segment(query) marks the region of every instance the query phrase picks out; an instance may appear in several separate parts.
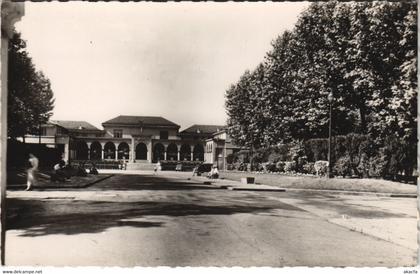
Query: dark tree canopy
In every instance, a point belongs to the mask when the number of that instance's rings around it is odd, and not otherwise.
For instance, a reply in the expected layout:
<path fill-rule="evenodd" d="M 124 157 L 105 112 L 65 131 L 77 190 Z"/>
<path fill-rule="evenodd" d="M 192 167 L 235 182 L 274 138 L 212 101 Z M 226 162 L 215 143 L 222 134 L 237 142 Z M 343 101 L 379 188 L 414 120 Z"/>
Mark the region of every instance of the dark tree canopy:
<path fill-rule="evenodd" d="M 296 141 L 328 137 L 329 109 L 328 93 L 333 95 L 333 135 L 346 135 L 351 133 L 368 134 L 375 143 L 384 145 L 389 137 L 396 138 L 407 151 L 407 155 L 414 151 L 417 143 L 417 19 L 417 3 L 409 1 L 405 2 L 332 2 L 312 3 L 301 15 L 293 30 L 285 32 L 272 42 L 272 48 L 258 67 L 251 71 L 247 71 L 226 93 L 226 108 L 228 116 L 228 130 L 236 143 L 256 147 L 268 147 Z M 410 160 L 414 164 L 416 160 L 414 155 Z"/>
<path fill-rule="evenodd" d="M 40 124 L 47 122 L 51 115 L 54 105 L 54 99 L 49 79 L 41 72 L 37 71 L 33 63 L 26 50 L 26 42 L 22 40 L 19 33 L 15 33 L 9 44 L 9 53 L 8 91 L 8 136 L 12 138 L 21 137 L 29 133 L 38 133 L 38 129 Z"/>
<path fill-rule="evenodd" d="M 329 93 L 334 94 L 333 109 L 334 134 L 369 133 L 380 139 L 391 134 L 406 139 L 415 140 L 417 108 L 416 94 L 417 84 L 417 34 L 417 4 L 412 2 L 354 2 L 350 3 L 325 2 L 313 4 L 302 13 L 293 31 L 284 33 L 274 41 L 272 47 L 261 64 L 255 70 L 246 72 L 226 93 L 226 105 L 229 130 L 234 140 L 241 144 L 252 142 L 257 148 L 301 139 L 328 137 L 328 119 L 329 102 L 327 98 Z"/>

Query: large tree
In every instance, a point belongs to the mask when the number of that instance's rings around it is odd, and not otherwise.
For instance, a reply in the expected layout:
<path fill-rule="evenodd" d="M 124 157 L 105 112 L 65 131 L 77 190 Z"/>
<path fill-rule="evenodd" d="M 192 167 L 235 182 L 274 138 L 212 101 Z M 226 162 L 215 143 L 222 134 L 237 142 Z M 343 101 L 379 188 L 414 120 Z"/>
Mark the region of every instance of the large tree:
<path fill-rule="evenodd" d="M 247 121 L 253 127 L 248 127 L 248 136 L 264 134 L 261 146 L 293 140 L 328 136 L 329 109 L 328 94 L 333 93 L 333 126 L 334 134 L 347 134 L 352 132 L 372 134 L 375 138 L 395 134 L 401 137 L 412 139 L 415 131 L 416 115 L 417 58 L 416 51 L 417 39 L 416 4 L 409 2 L 394 3 L 380 2 L 345 3 L 327 2 L 325 3 L 313 3 L 300 17 L 292 32 L 286 32 L 273 42 L 273 48 L 267 55 L 262 66 L 257 67 L 252 73 L 248 72 L 247 81 L 240 80 L 241 90 L 247 90 L 247 96 L 231 95 L 227 97 L 227 107 L 240 103 L 243 113 L 252 114 Z M 230 115 L 230 126 L 235 127 L 235 116 Z"/>
<path fill-rule="evenodd" d="M 397 142 L 406 155 L 401 161 L 414 165 L 415 159 L 417 113 L 417 2 L 353 2 L 345 3 L 332 1 L 312 4 L 301 15 L 293 30 L 283 33 L 273 43 L 273 48 L 267 54 L 261 65 L 251 72 L 247 72 L 227 93 L 226 102 L 229 118 L 228 126 L 234 140 L 243 144 L 250 143 L 258 147 L 265 147 L 294 141 L 328 136 L 329 110 L 328 94 L 333 94 L 333 135 L 345 135 L 351 133 L 369 134 L 375 145 L 384 146 L 391 142 Z M 386 140 L 391 137 L 396 140 Z"/>
<path fill-rule="evenodd" d="M 26 42 L 22 40 L 19 33 L 15 33 L 9 44 L 9 53 L 8 104 L 8 136 L 12 138 L 21 137 L 29 133 L 37 133 L 41 124 L 47 122 L 51 115 L 54 105 L 54 100 L 50 82 L 42 72 L 36 70 L 32 60 L 26 50 Z"/>

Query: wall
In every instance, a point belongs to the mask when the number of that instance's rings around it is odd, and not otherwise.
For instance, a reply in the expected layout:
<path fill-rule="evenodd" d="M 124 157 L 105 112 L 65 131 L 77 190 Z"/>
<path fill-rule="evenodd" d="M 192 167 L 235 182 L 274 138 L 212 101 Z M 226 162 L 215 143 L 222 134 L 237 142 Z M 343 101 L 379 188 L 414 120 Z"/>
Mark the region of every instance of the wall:
<path fill-rule="evenodd" d="M 180 140 L 180 137 L 177 136 L 178 132 L 176 129 L 144 128 L 143 129 L 132 127 L 134 128 L 124 127 L 104 127 L 105 131 L 106 130 L 112 137 L 114 133 L 114 129 L 121 130 L 122 130 L 123 134 L 123 138 L 131 138 L 132 135 L 136 135 L 151 136 L 152 139 L 160 139 L 160 131 L 168 131 L 168 139 L 173 140 Z"/>

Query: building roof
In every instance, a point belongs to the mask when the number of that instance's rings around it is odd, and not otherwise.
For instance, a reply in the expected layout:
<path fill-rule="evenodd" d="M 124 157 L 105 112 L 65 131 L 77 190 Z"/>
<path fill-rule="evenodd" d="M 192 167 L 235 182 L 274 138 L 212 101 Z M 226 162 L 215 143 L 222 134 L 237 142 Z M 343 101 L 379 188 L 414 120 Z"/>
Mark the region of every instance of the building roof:
<path fill-rule="evenodd" d="M 187 128 L 180 132 L 180 134 L 184 135 L 188 134 L 196 134 L 211 135 L 225 128 L 225 126 L 219 125 L 197 125 L 195 124 Z"/>
<path fill-rule="evenodd" d="M 91 124 L 85 121 L 80 121 L 60 120 L 50 120 L 49 123 L 55 125 L 57 125 L 71 131 L 76 130 L 83 130 L 102 131 Z"/>
<path fill-rule="evenodd" d="M 175 127 L 179 128 L 179 125 L 176 124 L 162 117 L 158 116 L 133 116 L 121 115 L 102 123 L 102 125 L 116 124 L 121 125 L 140 126 L 138 125 L 145 126 L 156 126 L 161 127 L 159 126 L 168 127 Z"/>

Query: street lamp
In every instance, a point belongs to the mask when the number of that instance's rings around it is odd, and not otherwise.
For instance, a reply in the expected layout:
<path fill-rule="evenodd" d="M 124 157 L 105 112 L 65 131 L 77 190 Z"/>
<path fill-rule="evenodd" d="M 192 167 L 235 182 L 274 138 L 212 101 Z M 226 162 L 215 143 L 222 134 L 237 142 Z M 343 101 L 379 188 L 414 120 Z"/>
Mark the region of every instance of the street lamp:
<path fill-rule="evenodd" d="M 331 155 L 331 147 L 332 129 L 332 105 L 334 97 L 332 92 L 330 92 L 327 97 L 329 102 L 329 132 L 328 151 L 328 178 L 332 178 L 332 172 Z"/>

